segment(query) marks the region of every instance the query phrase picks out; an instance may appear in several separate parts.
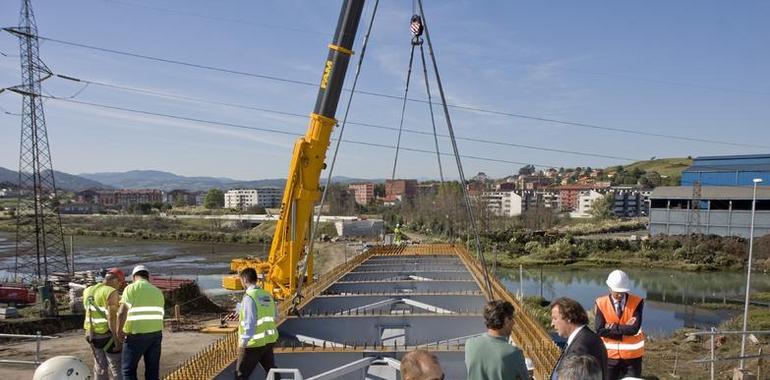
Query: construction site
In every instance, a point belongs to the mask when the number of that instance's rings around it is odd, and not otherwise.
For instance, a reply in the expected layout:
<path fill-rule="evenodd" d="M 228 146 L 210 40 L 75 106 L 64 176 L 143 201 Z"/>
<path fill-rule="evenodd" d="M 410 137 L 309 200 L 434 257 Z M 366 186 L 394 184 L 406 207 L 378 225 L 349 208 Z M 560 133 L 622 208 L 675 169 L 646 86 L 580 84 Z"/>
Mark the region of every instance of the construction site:
<path fill-rule="evenodd" d="M 0 379 L 108 378 L 91 372 L 95 357 L 116 341 L 124 362 L 122 371 L 156 376 L 143 364 L 127 369 L 128 339 L 156 339 L 160 378 L 171 380 L 206 379 L 405 379 L 405 354 L 425 351 L 440 364 L 441 380 L 472 379 L 468 348 L 475 338 L 494 336 L 490 314 L 495 305 L 509 305 L 514 313 L 502 322 L 511 328 L 500 341 L 520 354 L 527 379 L 558 379 L 579 331 L 594 331 L 604 357 L 588 358 L 602 371 L 590 379 L 610 378 L 608 367 L 627 365 L 626 379 L 697 378 L 767 379 L 766 297 L 770 292 L 769 274 L 757 271 L 754 286 L 763 295 L 750 298 L 757 187 L 763 184 L 764 162 L 753 173 L 753 190 L 732 191 L 741 200 L 722 199 L 698 179 L 687 189 L 637 192 L 621 201 L 622 227 L 555 233 L 561 217 L 569 230 L 571 217 L 551 212 L 568 202 L 575 218 L 603 217 L 580 202 L 606 201 L 608 211 L 618 207 L 615 199 L 593 191 L 599 176 L 587 167 L 581 186 L 567 180 L 547 194 L 543 174 L 559 175 L 553 164 L 545 172 L 526 162 L 468 154 L 457 141 L 572 155 L 604 160 L 633 160 L 626 155 L 553 148 L 455 135 L 454 111 L 506 117 L 650 138 L 757 148 L 761 145 L 624 129 L 454 104 L 447 100 L 466 95 L 445 90 L 428 20 L 436 13 L 437 30 L 449 31 L 441 4 L 413 0 L 383 11 L 379 0 L 340 0 L 338 17 L 300 13 L 332 31 L 331 39 L 316 47 L 326 58 L 312 65 L 316 83 L 53 38 L 39 31 L 32 0 L 19 0 L 18 24 L 1 29 L 18 42 L 21 84 L 0 88 L 0 92 L 21 101 L 21 114 L 0 110 L 21 122 L 21 139 L 2 146 L 19 145 L 18 182 L 0 186 L 11 202 L 0 203 Z M 169 124 L 228 128 L 279 135 L 292 143 L 276 142 L 264 136 L 238 139 L 272 146 L 267 159 L 248 163 L 249 169 L 274 166 L 275 157 L 291 158 L 276 187 L 242 188 L 224 178 L 206 194 L 202 191 L 141 189 L 141 179 L 133 190 L 87 188 L 73 196 L 60 185 L 67 174 L 56 172 L 44 107 L 74 107 L 95 107 L 100 118 L 113 112 L 129 113 L 138 124 L 149 118 L 162 118 Z M 124 86 L 79 75 L 64 75 L 41 51 L 52 44 L 175 67 L 162 75 L 174 76 L 176 67 L 312 87 L 314 101 L 305 132 L 173 114 L 166 102 L 179 100 L 216 107 L 249 109 L 278 116 L 308 119 L 307 115 L 170 93 L 155 87 Z M 405 81 L 392 85 L 404 90 L 399 96 L 357 88 L 379 11 L 407 16 L 399 30 L 409 58 Z M 645 234 L 648 223 L 657 235 L 682 229 L 683 242 L 655 241 L 691 268 L 695 253 L 720 250 L 697 264 L 709 271 L 743 269 L 743 243 L 748 245 L 747 273 L 730 273 L 717 284 L 713 277 L 679 274 L 675 268 L 646 268 L 637 264 L 662 260 Z M 397 101 L 398 128 L 347 120 L 358 95 Z M 90 102 L 78 98 L 89 86 L 159 98 L 156 111 Z M 495 192 L 476 189 L 486 176 L 482 171 L 471 182 L 466 174 L 467 161 L 524 166 L 517 178 L 503 182 Z M 351 195 L 335 187 L 335 165 L 362 164 L 370 178 L 381 165 L 389 172 L 381 185 L 350 180 Z M 236 24 L 249 22 L 128 2 L 110 0 L 99 6 L 135 7 L 144 11 Z M 264 369 L 264 363 L 242 377 L 245 349 L 265 348 L 274 352 L 275 367 Z M 493 241 L 489 226 L 491 200 L 498 218 L 518 212 L 522 223 L 507 225 L 506 237 Z M 710 229 L 722 231 L 708 201 L 728 211 L 725 233 L 740 232 L 735 240 L 708 241 Z M 604 250 L 598 270 L 565 266 L 576 263 L 580 247 Z M 396 145 L 385 144 L 375 136 L 343 135 L 348 125 L 393 132 Z M 52 95 L 47 84 L 54 80 L 81 87 L 71 96 Z M 402 173 L 416 174 L 418 164 L 431 170 L 429 184 L 399 178 Z M 538 261 L 538 267 L 513 266 L 514 247 Z M 427 128 L 421 132 L 407 127 L 416 117 L 406 107 L 417 103 Z M 760 188 L 760 235 L 768 231 L 766 191 Z M 283 17 L 274 16 L 275 23 L 255 27 L 314 34 L 303 26 L 277 25 Z M 119 149 L 120 141 L 83 140 L 88 149 Z M 573 302 L 586 318 L 566 318 L 564 306 L 550 301 Z M 229 145 L 216 154 L 215 167 L 226 167 L 232 162 Z M 194 142 L 188 167 L 204 166 L 195 156 L 211 153 Z M 361 149 L 342 164 L 338 158 L 343 143 Z M 607 180 L 626 175 L 639 183 L 653 180 L 618 168 Z M 644 261 L 628 260 L 619 247 L 638 247 Z M 432 201 L 407 209 L 419 192 L 435 195 Z M 141 150 L 136 153 L 166 160 L 166 153 Z M 550 76 L 548 68 L 531 76 L 533 83 Z M 421 135 L 427 147 L 416 147 L 408 136 Z M 110 342 L 98 348 L 93 342 L 100 333 Z M 307 100 L 265 90 L 269 97 Z M 396 156 L 378 154 L 362 155 L 384 147 Z M 493 83 L 499 73 L 478 74 Z M 743 325 L 737 328 L 745 295 Z M 287 60 L 278 66 L 305 66 Z M 383 211 L 350 215 L 352 210 Z M 103 300 L 93 294 L 109 288 Z M 386 67 L 387 55 L 374 58 Z M 743 155 L 735 160 L 765 159 Z M 202 75 L 194 81 L 217 81 Z M 158 138 L 165 147 L 177 143 Z M 245 85 L 237 91 L 259 91 Z M 17 58 L 0 50 L 3 59 Z M 670 183 L 658 177 L 656 186 Z M 646 219 L 651 209 L 658 219 Z"/>

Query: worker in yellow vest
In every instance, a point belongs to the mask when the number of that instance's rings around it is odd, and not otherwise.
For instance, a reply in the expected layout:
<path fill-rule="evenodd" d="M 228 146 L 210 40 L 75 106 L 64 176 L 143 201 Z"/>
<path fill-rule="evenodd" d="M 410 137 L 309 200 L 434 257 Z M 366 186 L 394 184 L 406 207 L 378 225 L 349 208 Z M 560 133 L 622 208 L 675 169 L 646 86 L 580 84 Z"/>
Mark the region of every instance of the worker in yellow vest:
<path fill-rule="evenodd" d="M 394 243 L 396 244 L 400 244 L 402 241 L 401 231 L 400 224 L 397 223 L 394 229 Z"/>
<path fill-rule="evenodd" d="M 627 377 L 641 377 L 642 369 L 642 360 L 644 353 L 645 337 L 641 327 L 644 302 L 643 298 L 629 293 L 631 289 L 630 281 L 626 273 L 620 270 L 615 270 L 609 274 L 606 283 L 610 290 L 610 294 L 597 298 L 596 305 L 595 330 L 602 339 L 607 350 L 608 362 L 608 379 L 613 380 Z"/>
<path fill-rule="evenodd" d="M 121 365 L 121 350 L 122 342 L 120 341 L 117 315 L 120 297 L 118 291 L 124 283 L 124 274 L 119 268 L 112 268 L 106 273 L 102 282 L 86 288 L 83 293 L 83 304 L 85 312 L 84 325 L 86 336 L 94 356 L 94 380 L 122 380 Z"/>
<path fill-rule="evenodd" d="M 118 318 L 118 323 L 123 326 L 122 331 L 125 335 L 122 360 L 122 372 L 125 380 L 137 380 L 137 367 L 140 359 L 143 358 L 145 370 L 145 380 L 158 380 L 161 350 L 164 310 L 164 297 L 161 291 L 149 282 L 149 270 L 143 265 L 137 265 L 132 272 L 133 282 L 125 288 L 120 303 Z"/>
<path fill-rule="evenodd" d="M 258 278 L 256 271 L 252 268 L 246 268 L 240 272 L 240 279 L 246 294 L 238 307 L 239 319 L 239 348 L 235 376 L 236 380 L 248 379 L 256 366 L 260 363 L 266 374 L 270 369 L 275 367 L 273 347 L 278 338 L 277 323 L 277 311 L 274 300 L 270 294 L 258 286 L 257 282 Z"/>

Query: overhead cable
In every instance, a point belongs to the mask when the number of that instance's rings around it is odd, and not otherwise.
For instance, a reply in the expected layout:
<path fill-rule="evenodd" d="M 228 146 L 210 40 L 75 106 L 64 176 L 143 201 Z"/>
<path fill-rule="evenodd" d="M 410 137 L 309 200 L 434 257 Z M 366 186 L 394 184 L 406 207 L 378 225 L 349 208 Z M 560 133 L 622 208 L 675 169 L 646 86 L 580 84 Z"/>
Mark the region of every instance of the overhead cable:
<path fill-rule="evenodd" d="M 549 123 L 584 128 L 636 135 L 712 144 L 734 146 L 759 148 L 768 149 L 770 145 L 761 145 L 700 138 L 641 131 L 623 128 L 612 127 L 589 123 L 568 121 L 557 119 L 489 109 L 480 107 L 451 104 L 447 104 L 448 107 L 470 111 Z M 73 42 L 41 36 L 37 36 L 40 39 L 66 45 L 149 60 L 226 73 L 307 86 L 317 87 L 318 83 L 291 79 L 270 75 L 260 74 L 231 69 L 164 58 Z M 401 96 L 393 95 L 370 91 L 360 90 L 356 93 L 372 96 L 400 100 Z M 23 34 L 25 33 L 8 27 L 3 29 L 14 34 Z M 414 102 L 427 103 L 427 100 L 410 98 L 408 100 Z M 432 104 L 441 105 L 439 103 Z"/>
<path fill-rule="evenodd" d="M 241 129 L 252 130 L 296 137 L 302 136 L 305 134 L 276 129 L 250 126 L 241 124 L 196 118 L 149 111 L 84 101 L 64 98 L 58 98 L 47 95 L 42 95 L 43 98 L 100 108 L 152 116 L 188 121 Z M 462 155 L 462 157 L 476 160 L 521 165 L 526 165 L 531 164 L 537 167 L 551 168 L 559 166 L 537 163 L 532 163 L 493 158 L 471 155 Z M 381 144 L 355 140 L 342 140 L 343 143 L 347 143 L 359 145 L 395 149 L 394 145 Z M 423 149 L 402 147 L 403 150 L 434 155 L 435 151 Z M 451 156 L 453 155 L 441 153 L 444 155 Z"/>
<path fill-rule="evenodd" d="M 68 80 L 109 88 L 128 91 L 181 100 L 205 104 L 218 105 L 281 115 L 301 118 L 306 119 L 307 115 L 248 105 L 226 102 L 205 99 L 172 93 L 163 92 L 84 79 L 66 75 L 54 74 L 58 77 Z M 630 161 L 638 161 L 642 160 L 641 158 L 585 152 L 515 143 L 502 141 L 468 137 L 456 136 L 456 139 L 461 140 L 479 143 L 527 149 L 592 157 L 614 159 Z M 369 123 L 348 121 L 348 124 L 380 129 L 397 131 L 398 128 Z M 422 131 L 403 127 L 403 131 L 409 133 L 430 136 L 434 135 L 430 132 Z M 437 137 L 448 138 L 448 135 L 438 133 Z"/>

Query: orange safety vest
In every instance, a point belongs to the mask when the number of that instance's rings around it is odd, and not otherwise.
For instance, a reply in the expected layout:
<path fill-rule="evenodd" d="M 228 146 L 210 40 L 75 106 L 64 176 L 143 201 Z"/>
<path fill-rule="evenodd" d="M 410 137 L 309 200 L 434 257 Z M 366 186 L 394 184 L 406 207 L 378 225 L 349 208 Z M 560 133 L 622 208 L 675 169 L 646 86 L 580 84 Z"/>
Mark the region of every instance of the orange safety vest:
<path fill-rule="evenodd" d="M 621 340 L 612 339 L 607 337 L 601 337 L 605 345 L 609 359 L 630 359 L 641 358 L 644 354 L 644 349 L 645 337 L 641 327 L 636 335 L 628 336 L 623 335 Z M 601 312 L 607 324 L 612 323 L 622 325 L 627 325 L 629 320 L 633 318 L 636 309 L 642 300 L 642 298 L 631 294 L 627 294 L 625 307 L 620 318 L 616 314 L 615 309 L 609 295 L 601 297 L 596 300 L 596 304 L 597 312 Z"/>

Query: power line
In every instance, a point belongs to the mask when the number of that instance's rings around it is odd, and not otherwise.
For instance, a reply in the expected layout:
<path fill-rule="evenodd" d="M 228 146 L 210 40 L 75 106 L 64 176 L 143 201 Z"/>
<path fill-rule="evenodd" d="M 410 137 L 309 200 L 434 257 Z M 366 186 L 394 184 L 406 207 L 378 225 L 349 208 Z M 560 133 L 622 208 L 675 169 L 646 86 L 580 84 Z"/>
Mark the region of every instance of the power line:
<path fill-rule="evenodd" d="M 743 147 L 759 148 L 768 149 L 770 145 L 763 145 L 733 142 L 692 137 L 646 132 L 623 128 L 604 126 L 596 124 L 568 121 L 551 118 L 488 109 L 479 107 L 450 104 L 446 105 L 452 108 L 483 113 L 569 126 L 636 135 L 702 143 Z M 317 83 L 248 72 L 164 58 L 106 48 L 40 36 L 39 39 L 66 45 L 137 58 L 195 68 L 251 77 L 306 86 L 317 87 Z M 399 100 L 403 97 L 376 92 L 360 90 L 356 93 L 378 97 Z M 8 32 L 19 35 L 23 35 L 25 33 L 11 28 L 3 28 Z M 421 99 L 407 98 L 411 102 L 427 103 L 427 100 Z"/>
<path fill-rule="evenodd" d="M 731 92 L 755 95 L 768 96 L 770 93 L 763 91 L 707 85 L 638 76 L 621 73 L 604 72 L 592 70 L 559 67 L 554 70 L 599 76 L 618 78 L 640 82 L 679 87 L 693 88 L 712 91 L 725 92 Z M 111 3 L 163 12 L 213 20 L 235 23 L 273 30 L 285 30 L 328 37 L 328 33 L 317 30 L 313 30 L 289 27 L 284 24 L 270 24 L 256 23 L 239 19 L 212 16 L 186 11 L 145 5 L 126 1 L 112 0 L 103 0 Z M 540 67 L 542 63 L 525 61 L 499 57 L 485 56 L 484 60 L 503 63 L 507 65 L 514 65 L 528 67 Z M 467 57 L 472 56 L 464 51 L 444 51 L 443 54 Z M 390 45 L 389 43 L 379 42 L 380 45 Z"/>
<path fill-rule="evenodd" d="M 2 107 L 0 107 L 0 112 L 2 112 L 4 114 L 12 116 L 22 116 L 21 114 L 17 113 L 13 113 L 9 111 Z"/>
<path fill-rule="evenodd" d="M 292 27 L 287 26 L 289 23 L 273 24 L 257 23 L 240 19 L 213 16 L 192 12 L 165 8 L 145 5 L 131 2 L 114 0 L 103 0 L 107 2 L 133 7 L 148 9 L 161 12 L 172 13 L 212 20 L 223 21 L 231 23 L 235 23 L 273 30 L 283 30 L 318 35 L 326 37 L 330 35 L 328 33 L 319 31 Z"/>
<path fill-rule="evenodd" d="M 219 105 L 236 108 L 245 109 L 306 119 L 307 115 L 282 111 L 266 108 L 247 105 L 225 102 L 209 100 L 182 95 L 156 91 L 89 80 L 58 74 L 53 74 L 58 77 L 67 80 L 109 88 L 147 94 L 160 97 L 164 97 L 206 104 Z M 534 150 L 570 154 L 582 156 L 623 160 L 630 161 L 639 161 L 643 159 L 637 158 L 584 152 L 514 143 L 476 138 L 456 136 L 458 140 L 474 142 L 493 145 L 513 147 Z M 368 123 L 348 121 L 349 124 L 372 128 L 397 131 L 398 128 Z M 434 136 L 429 132 L 405 128 L 402 131 L 414 134 L 429 136 Z M 437 134 L 439 137 L 448 138 L 449 136 L 445 134 Z"/>
<path fill-rule="evenodd" d="M 279 134 L 297 137 L 305 136 L 304 134 L 269 128 L 256 127 L 233 123 L 202 119 L 136 109 L 77 100 L 64 98 L 58 98 L 47 95 L 43 95 L 40 97 L 66 102 L 94 107 L 152 116 L 174 119 L 220 126 Z M 476 160 L 520 165 L 526 165 L 531 164 L 538 167 L 550 168 L 558 165 L 539 164 L 485 157 L 473 155 L 460 155 L 462 157 Z M 355 140 L 341 140 L 345 143 L 375 147 L 395 149 L 394 145 L 381 144 Z M 435 151 L 425 149 L 400 147 L 400 149 L 419 153 L 425 153 L 435 155 Z M 450 155 L 447 153 L 442 153 L 442 155 Z"/>

